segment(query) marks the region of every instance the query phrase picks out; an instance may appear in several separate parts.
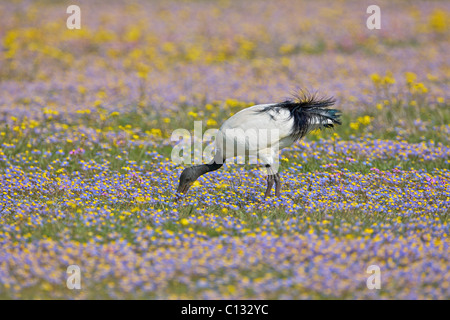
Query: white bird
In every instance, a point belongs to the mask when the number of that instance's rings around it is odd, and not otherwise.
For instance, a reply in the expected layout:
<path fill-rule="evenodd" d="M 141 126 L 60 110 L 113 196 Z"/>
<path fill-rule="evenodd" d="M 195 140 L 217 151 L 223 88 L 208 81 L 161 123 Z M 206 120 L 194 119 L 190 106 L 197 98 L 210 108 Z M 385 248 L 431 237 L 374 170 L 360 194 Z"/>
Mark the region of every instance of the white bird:
<path fill-rule="evenodd" d="M 210 163 L 190 167 L 185 169 L 180 176 L 177 192 L 182 194 L 186 193 L 192 184 L 203 174 L 219 169 L 227 159 L 240 155 L 245 157 L 245 154 L 256 156 L 265 166 L 268 170 L 267 187 L 264 198 L 269 196 L 275 182 L 275 196 L 280 197 L 281 183 L 277 166 L 280 149 L 287 147 L 303 137 L 308 133 L 316 129 L 331 128 L 336 124 L 341 124 L 340 117 L 340 111 L 335 109 L 328 109 L 336 101 L 332 98 L 319 98 L 315 95 L 302 92 L 292 100 L 287 100 L 280 103 L 276 103 L 255 105 L 240 111 L 225 121 L 222 125 L 216 138 L 216 151 L 214 159 Z M 234 149 L 238 150 L 237 154 Z"/>

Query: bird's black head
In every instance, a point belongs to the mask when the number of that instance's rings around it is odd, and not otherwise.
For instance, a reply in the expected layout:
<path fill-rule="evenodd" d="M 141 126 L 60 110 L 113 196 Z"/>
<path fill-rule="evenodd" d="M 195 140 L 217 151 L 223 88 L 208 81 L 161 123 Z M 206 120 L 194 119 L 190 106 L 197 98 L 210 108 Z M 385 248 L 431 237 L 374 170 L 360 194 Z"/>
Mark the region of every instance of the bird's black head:
<path fill-rule="evenodd" d="M 179 185 L 177 191 L 177 193 L 181 193 L 186 194 L 189 189 L 191 185 L 195 182 L 200 175 L 196 169 L 196 167 L 190 167 L 185 169 L 184 169 L 180 176 L 179 181 Z"/>

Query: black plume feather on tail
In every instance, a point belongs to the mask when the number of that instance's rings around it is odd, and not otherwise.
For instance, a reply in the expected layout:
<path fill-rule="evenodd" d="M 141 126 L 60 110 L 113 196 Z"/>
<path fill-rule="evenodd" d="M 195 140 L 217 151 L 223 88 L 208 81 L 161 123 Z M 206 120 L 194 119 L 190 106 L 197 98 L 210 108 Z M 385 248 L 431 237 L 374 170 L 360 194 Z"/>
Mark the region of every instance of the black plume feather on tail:
<path fill-rule="evenodd" d="M 336 101 L 331 97 L 320 98 L 315 94 L 310 94 L 309 92 L 302 91 L 294 96 L 294 100 L 287 100 L 270 107 L 268 108 L 277 110 L 286 109 L 290 111 L 290 119 L 294 119 L 294 123 L 291 134 L 295 140 L 302 138 L 307 134 L 315 129 L 332 128 L 336 125 L 341 125 L 342 123 L 340 117 L 341 112 L 336 109 L 329 109 Z"/>

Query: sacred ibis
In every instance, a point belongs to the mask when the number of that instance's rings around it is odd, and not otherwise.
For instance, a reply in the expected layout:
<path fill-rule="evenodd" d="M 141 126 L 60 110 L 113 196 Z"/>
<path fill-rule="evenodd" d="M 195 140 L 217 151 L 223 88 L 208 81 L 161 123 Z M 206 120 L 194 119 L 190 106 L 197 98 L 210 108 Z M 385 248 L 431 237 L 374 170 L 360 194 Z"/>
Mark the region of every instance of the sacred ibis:
<path fill-rule="evenodd" d="M 250 155 L 256 155 L 261 163 L 265 165 L 268 171 L 267 186 L 264 197 L 268 197 L 275 183 L 275 196 L 280 197 L 281 183 L 278 169 L 274 170 L 274 164 L 279 156 L 278 151 L 291 145 L 315 129 L 333 128 L 335 124 L 341 125 L 340 110 L 328 108 L 336 102 L 333 98 L 320 98 L 315 94 L 301 92 L 292 99 L 280 103 L 262 104 L 252 106 L 242 110 L 232 116 L 223 123 L 216 138 L 216 146 L 214 159 L 209 163 L 185 168 L 180 176 L 177 192 L 184 195 L 193 183 L 202 175 L 221 168 L 226 159 L 236 156 L 235 149 L 241 147 Z M 239 135 L 235 132 L 245 132 L 245 137 Z M 269 133 L 266 138 L 261 139 L 267 132 Z M 277 134 L 269 134 L 273 131 Z"/>

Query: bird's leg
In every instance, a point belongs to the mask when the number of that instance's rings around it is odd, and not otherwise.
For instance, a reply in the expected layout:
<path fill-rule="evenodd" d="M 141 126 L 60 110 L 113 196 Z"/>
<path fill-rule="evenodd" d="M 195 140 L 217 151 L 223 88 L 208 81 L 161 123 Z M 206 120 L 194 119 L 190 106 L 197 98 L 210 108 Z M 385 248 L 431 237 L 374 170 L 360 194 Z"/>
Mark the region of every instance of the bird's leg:
<path fill-rule="evenodd" d="M 264 199 L 270 196 L 271 190 L 273 186 L 275 179 L 274 180 L 274 175 L 270 166 L 271 165 L 266 165 L 268 175 L 267 180 L 267 188 L 265 194 Z"/>
<path fill-rule="evenodd" d="M 275 193 L 276 197 L 280 197 L 281 185 L 281 180 L 278 172 L 274 175 L 275 185 Z"/>
<path fill-rule="evenodd" d="M 265 194 L 264 199 L 268 197 L 269 195 L 270 197 L 271 190 L 273 186 L 274 182 L 274 176 L 272 175 L 268 175 L 267 180 L 267 188 Z"/>

